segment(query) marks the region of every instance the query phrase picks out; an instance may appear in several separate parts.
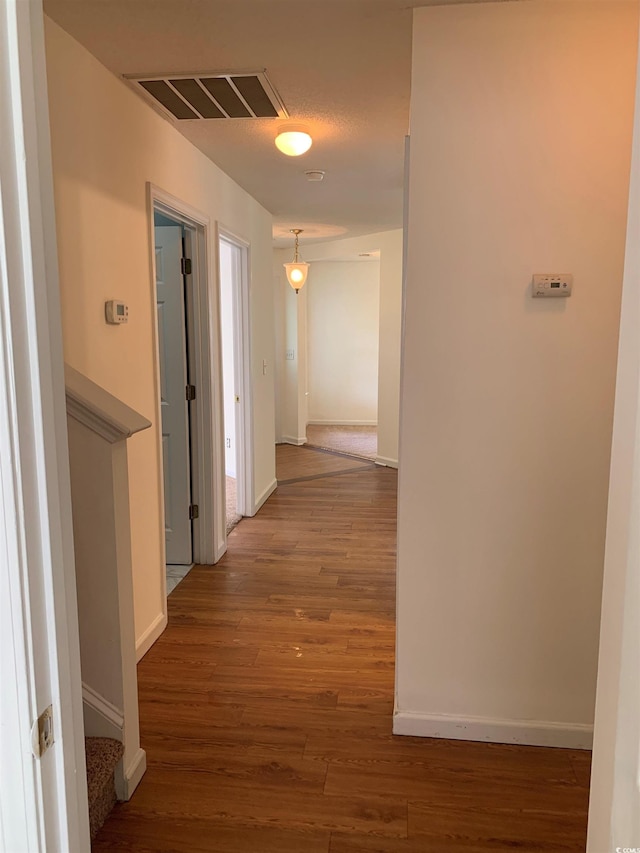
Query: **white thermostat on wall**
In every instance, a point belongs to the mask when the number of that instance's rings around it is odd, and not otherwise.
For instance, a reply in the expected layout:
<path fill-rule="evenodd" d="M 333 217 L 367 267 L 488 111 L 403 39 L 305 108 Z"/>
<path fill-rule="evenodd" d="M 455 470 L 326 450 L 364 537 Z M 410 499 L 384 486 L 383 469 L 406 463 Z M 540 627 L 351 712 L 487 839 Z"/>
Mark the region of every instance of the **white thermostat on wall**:
<path fill-rule="evenodd" d="M 105 303 L 105 314 L 107 323 L 114 324 L 128 323 L 128 307 L 124 302 L 117 300 L 110 300 Z"/>
<path fill-rule="evenodd" d="M 533 274 L 532 297 L 566 297 L 570 296 L 572 291 L 573 277 L 571 274 Z"/>

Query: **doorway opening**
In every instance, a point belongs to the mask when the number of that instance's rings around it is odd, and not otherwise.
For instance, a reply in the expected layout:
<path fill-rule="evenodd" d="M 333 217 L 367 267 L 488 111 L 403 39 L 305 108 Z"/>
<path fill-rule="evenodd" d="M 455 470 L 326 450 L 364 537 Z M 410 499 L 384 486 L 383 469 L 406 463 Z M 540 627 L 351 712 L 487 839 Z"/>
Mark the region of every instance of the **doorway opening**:
<path fill-rule="evenodd" d="M 253 499 L 252 492 L 251 439 L 249 406 L 250 358 L 248 349 L 249 335 L 248 300 L 248 245 L 230 233 L 221 230 L 219 234 L 219 260 L 221 347 L 223 383 L 224 449 L 225 458 L 226 530 L 228 534 L 242 517 L 252 514 Z"/>
<path fill-rule="evenodd" d="M 159 468 L 163 472 L 161 506 L 165 530 L 166 590 L 169 594 L 195 564 L 213 565 L 226 551 L 222 398 L 222 376 L 219 367 L 219 303 L 215 264 L 209 263 L 210 225 L 208 217 L 149 183 L 148 188 L 153 269 L 153 298 L 157 319 L 155 326 L 157 369 L 157 427 L 159 436 Z"/>
<path fill-rule="evenodd" d="M 188 226 L 154 208 L 154 231 L 155 271 L 161 411 L 167 594 L 171 592 L 193 565 L 193 521 L 198 512 L 192 498 L 191 472 L 192 468 L 191 448 L 192 438 L 190 403 L 196 396 L 189 356 L 189 321 L 192 317 L 189 280 L 193 270 L 186 245 L 192 235 Z"/>
<path fill-rule="evenodd" d="M 306 433 L 307 445 L 374 461 L 377 457 L 380 315 L 380 251 L 370 251 L 357 254 L 314 261 L 309 282 L 306 327 L 307 357 L 307 392 L 308 400 Z"/>

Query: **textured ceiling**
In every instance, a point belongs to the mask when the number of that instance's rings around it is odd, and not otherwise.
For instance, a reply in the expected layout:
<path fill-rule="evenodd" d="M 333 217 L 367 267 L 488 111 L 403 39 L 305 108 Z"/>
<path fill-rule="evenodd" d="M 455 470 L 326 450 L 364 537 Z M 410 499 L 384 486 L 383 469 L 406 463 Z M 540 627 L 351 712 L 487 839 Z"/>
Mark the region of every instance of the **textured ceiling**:
<path fill-rule="evenodd" d="M 308 125 L 315 141 L 309 152 L 295 159 L 279 154 L 273 143 L 279 119 L 175 122 L 181 132 L 274 215 L 274 235 L 279 245 L 289 244 L 288 227 L 303 227 L 306 240 L 359 235 L 402 226 L 403 151 L 409 116 L 412 5 L 444 5 L 440 2 L 401 0 L 45 0 L 45 12 L 117 75 L 265 69 L 292 117 Z M 327 173 L 322 183 L 308 183 L 304 170 L 321 169 Z"/>

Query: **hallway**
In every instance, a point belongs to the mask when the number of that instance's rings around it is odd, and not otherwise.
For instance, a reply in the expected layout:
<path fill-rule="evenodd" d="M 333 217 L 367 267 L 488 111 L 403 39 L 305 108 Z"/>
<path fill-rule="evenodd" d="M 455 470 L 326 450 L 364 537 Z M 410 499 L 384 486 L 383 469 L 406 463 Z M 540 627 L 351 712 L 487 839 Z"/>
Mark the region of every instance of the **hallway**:
<path fill-rule="evenodd" d="M 169 627 L 139 666 L 142 747 L 147 750 L 148 770 L 130 803 L 118 805 L 99 834 L 94 851 L 268 853 L 478 853 L 518 848 L 527 852 L 584 851 L 590 754 L 585 752 L 391 736 L 394 682 L 394 632 L 396 471 L 368 466 L 360 470 L 281 485 L 255 518 L 243 520 L 229 536 L 229 552 L 216 567 L 195 567 L 169 598 Z"/>

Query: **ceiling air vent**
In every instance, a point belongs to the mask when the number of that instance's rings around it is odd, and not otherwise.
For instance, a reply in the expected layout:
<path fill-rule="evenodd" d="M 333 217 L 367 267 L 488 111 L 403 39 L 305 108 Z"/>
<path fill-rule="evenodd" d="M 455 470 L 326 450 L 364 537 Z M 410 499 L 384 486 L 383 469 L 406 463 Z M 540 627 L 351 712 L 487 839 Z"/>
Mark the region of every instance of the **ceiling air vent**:
<path fill-rule="evenodd" d="M 256 72 L 219 72 L 182 75 L 125 75 L 125 79 L 148 101 L 165 115 L 177 120 L 279 118 L 288 118 L 288 113 L 276 91 L 267 78 L 266 71 Z"/>

